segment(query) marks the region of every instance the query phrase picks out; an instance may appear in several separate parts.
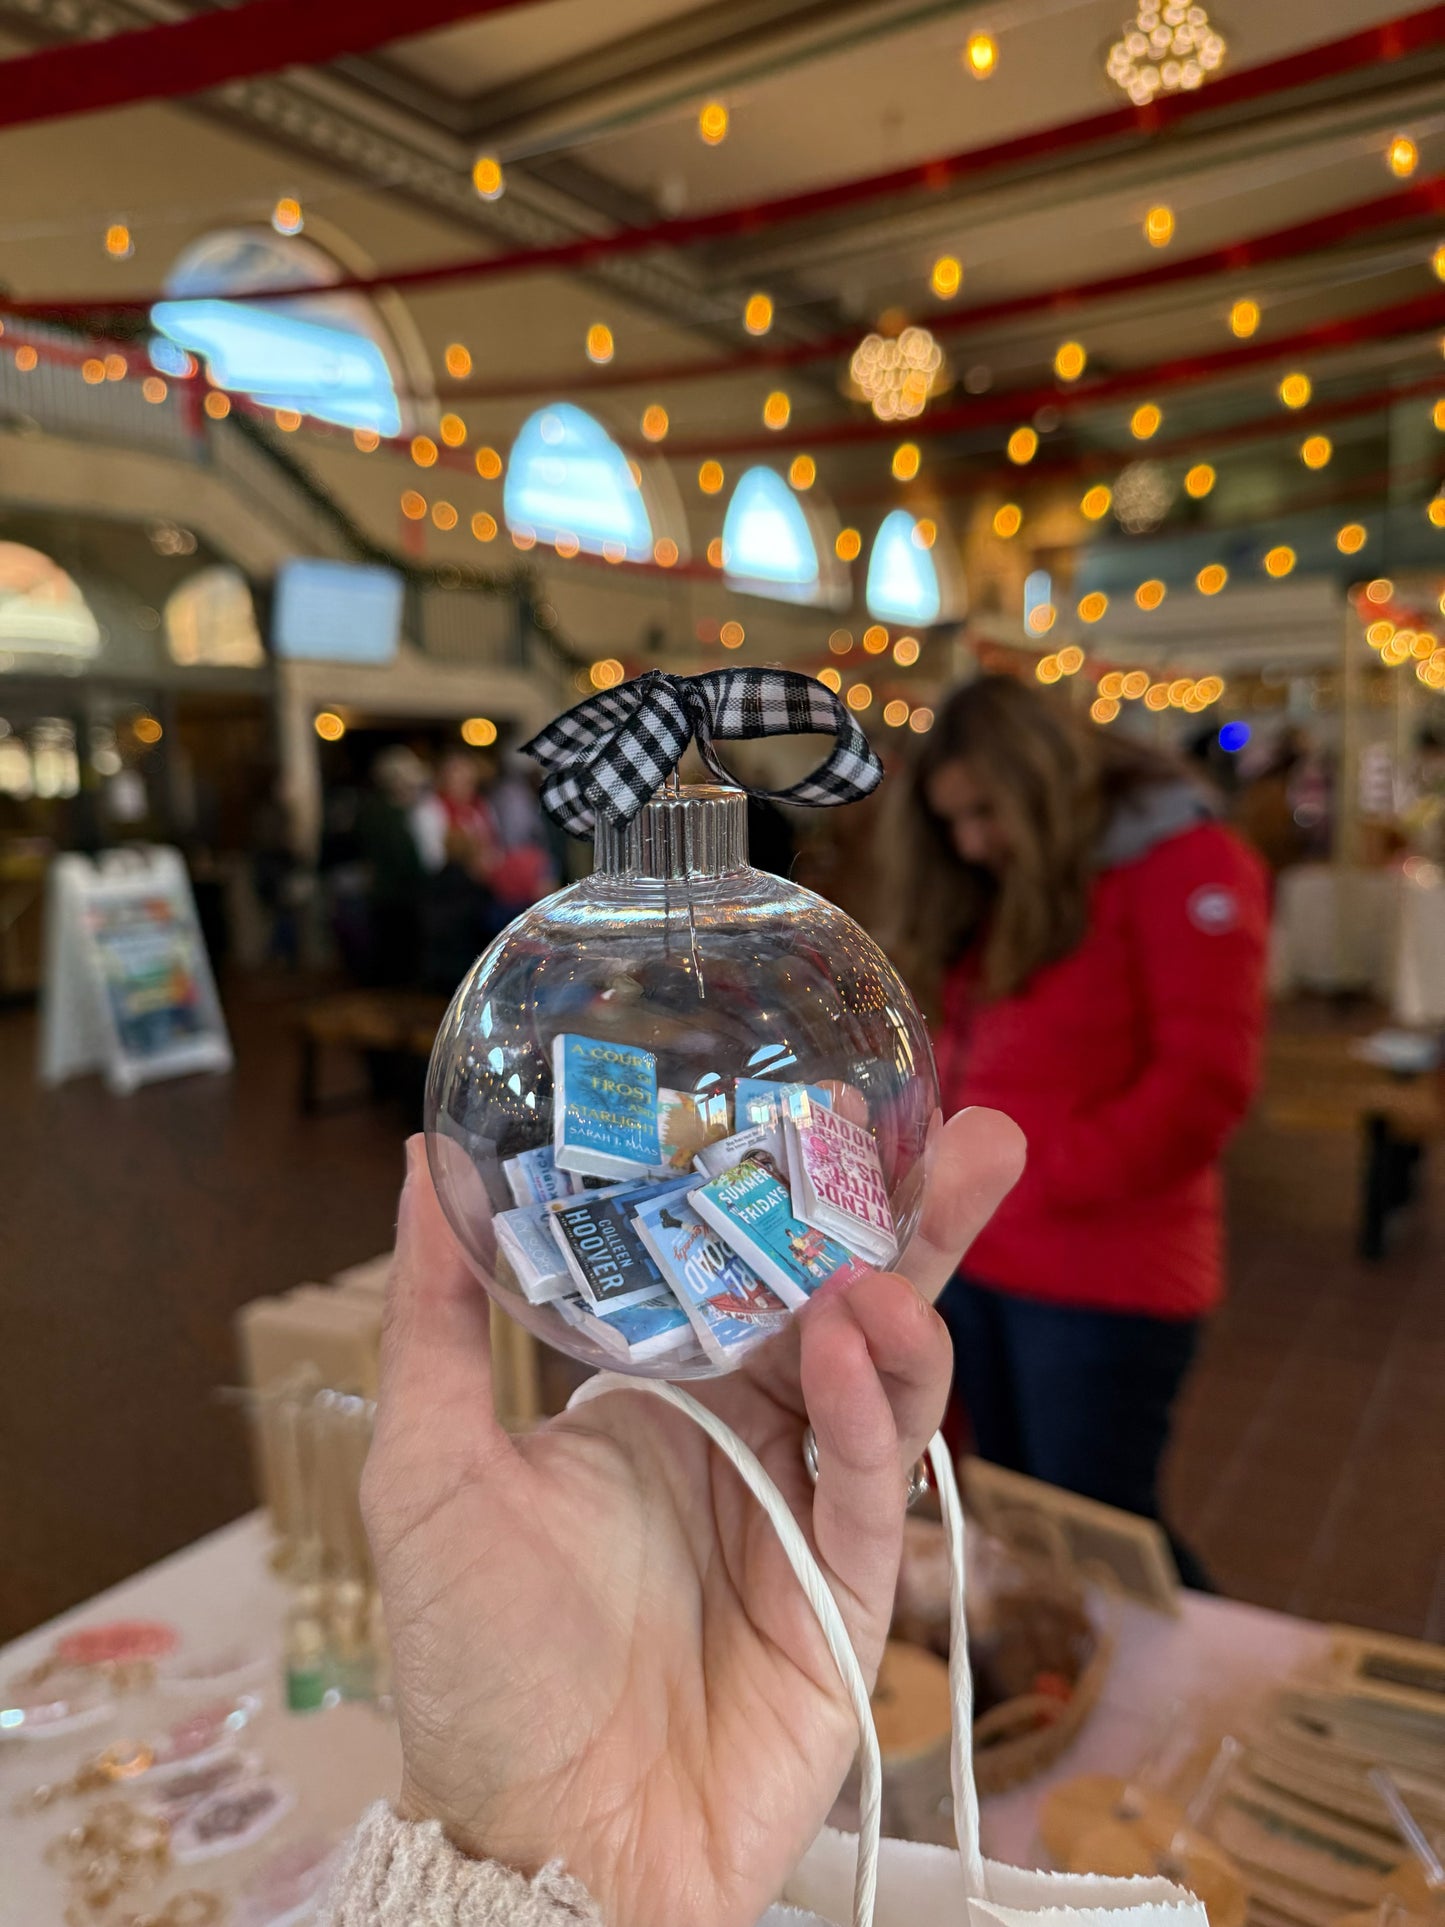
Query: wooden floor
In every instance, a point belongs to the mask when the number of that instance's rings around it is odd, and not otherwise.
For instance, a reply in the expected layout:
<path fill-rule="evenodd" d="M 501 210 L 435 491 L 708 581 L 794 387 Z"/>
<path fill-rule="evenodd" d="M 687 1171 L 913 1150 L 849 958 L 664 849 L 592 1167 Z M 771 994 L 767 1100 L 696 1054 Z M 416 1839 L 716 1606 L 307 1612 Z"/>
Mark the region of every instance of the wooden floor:
<path fill-rule="evenodd" d="M 238 1067 L 231 1078 L 193 1078 L 113 1099 L 92 1081 L 43 1094 L 33 1084 L 34 1015 L 0 1010 L 0 1598 L 0 1638 L 14 1634 L 236 1515 L 252 1502 L 239 1414 L 217 1392 L 235 1379 L 231 1317 L 240 1303 L 370 1257 L 390 1243 L 406 1121 L 399 1108 L 367 1106 L 304 1120 L 296 1107 L 295 1002 L 274 990 L 250 989 L 229 998 Z M 1425 1206 L 1386 1261 L 1366 1267 L 1352 1256 L 1358 1182 L 1356 1141 L 1329 1104 L 1318 1102 L 1312 1040 L 1341 1028 L 1331 1013 L 1291 1012 L 1278 1027 L 1270 1099 L 1230 1157 L 1233 1288 L 1185 1397 L 1167 1483 L 1177 1524 L 1208 1561 L 1223 1591 L 1270 1606 L 1445 1640 L 1445 1149 L 1437 1151 Z"/>

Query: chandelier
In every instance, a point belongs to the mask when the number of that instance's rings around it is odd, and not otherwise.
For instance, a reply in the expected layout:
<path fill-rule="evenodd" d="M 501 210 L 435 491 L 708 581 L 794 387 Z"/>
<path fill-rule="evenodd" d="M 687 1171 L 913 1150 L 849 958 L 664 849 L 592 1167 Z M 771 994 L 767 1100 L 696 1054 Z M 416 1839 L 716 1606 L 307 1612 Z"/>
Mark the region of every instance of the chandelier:
<path fill-rule="evenodd" d="M 949 377 L 943 352 L 929 330 L 918 326 L 907 326 L 893 338 L 870 332 L 854 351 L 849 368 L 850 391 L 858 398 L 867 401 L 876 417 L 883 422 L 912 419 L 921 415 L 930 396 L 948 384 Z"/>
<path fill-rule="evenodd" d="M 1142 0 L 1133 19 L 1110 49 L 1105 67 L 1108 75 L 1136 106 L 1146 105 L 1158 95 L 1194 90 L 1222 69 L 1227 51 L 1225 39 L 1212 25 L 1205 7 L 1176 0 Z"/>
<path fill-rule="evenodd" d="M 1128 466 L 1118 476 L 1113 489 L 1113 512 L 1119 524 L 1130 534 L 1144 534 L 1152 531 L 1163 522 L 1175 498 L 1175 486 L 1165 470 L 1157 462 L 1141 461 Z"/>

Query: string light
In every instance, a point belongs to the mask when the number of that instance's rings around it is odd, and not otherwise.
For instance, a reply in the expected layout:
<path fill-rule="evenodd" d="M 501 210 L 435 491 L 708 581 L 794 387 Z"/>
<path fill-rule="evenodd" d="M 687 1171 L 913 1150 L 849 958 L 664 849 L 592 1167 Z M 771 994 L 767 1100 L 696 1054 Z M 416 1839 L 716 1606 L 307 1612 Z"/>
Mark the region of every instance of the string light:
<path fill-rule="evenodd" d="M 909 718 L 909 729 L 915 733 L 922 734 L 931 729 L 934 721 L 934 711 L 926 706 L 919 706 L 914 709 Z"/>
<path fill-rule="evenodd" d="M 376 430 L 367 428 L 358 428 L 353 430 L 353 443 L 358 452 L 368 453 L 376 451 L 380 444 L 380 435 Z"/>
<path fill-rule="evenodd" d="M 441 532 L 450 532 L 456 528 L 458 521 L 458 513 L 454 505 L 444 500 L 440 500 L 432 505 L 431 518 L 435 527 Z"/>
<path fill-rule="evenodd" d="M 1077 613 L 1080 620 L 1091 624 L 1102 619 L 1108 608 L 1108 596 L 1100 591 L 1094 591 L 1085 595 L 1077 604 Z"/>
<path fill-rule="evenodd" d="M 497 741 L 498 731 L 496 724 L 491 719 L 484 717 L 471 717 L 464 720 L 460 726 L 461 739 L 470 747 L 477 748 L 489 747 Z"/>
<path fill-rule="evenodd" d="M 1155 403 L 1145 403 L 1136 408 L 1131 417 L 1130 424 L 1131 434 L 1137 439 L 1150 439 L 1158 431 L 1163 419 L 1162 411 Z"/>
<path fill-rule="evenodd" d="M 555 552 L 559 558 L 571 560 L 580 552 L 580 540 L 573 531 L 558 531 L 553 544 Z"/>
<path fill-rule="evenodd" d="M 1022 511 L 1018 504 L 1006 503 L 998 508 L 994 515 L 992 525 L 995 534 L 1003 539 L 1010 539 L 1019 533 L 1023 520 Z"/>
<path fill-rule="evenodd" d="M 1033 634 L 1045 634 L 1052 628 L 1056 619 L 1056 611 L 1052 603 L 1041 603 L 1034 606 L 1029 612 L 1027 626 Z"/>
<path fill-rule="evenodd" d="M 864 711 L 871 705 L 873 698 L 873 691 L 867 683 L 858 682 L 850 686 L 847 692 L 846 699 L 848 707 L 856 712 Z"/>
<path fill-rule="evenodd" d="M 1031 427 L 1024 426 L 1014 430 L 1009 437 L 1007 445 L 1008 459 L 1017 465 L 1025 465 L 1032 460 L 1037 451 L 1039 439 L 1037 432 Z"/>
<path fill-rule="evenodd" d="M 1386 151 L 1386 162 L 1390 172 L 1398 179 L 1406 179 L 1414 174 L 1419 160 L 1418 148 L 1414 140 L 1406 134 L 1397 134 L 1391 140 Z"/>
<path fill-rule="evenodd" d="M 714 536 L 708 542 L 706 552 L 706 558 L 710 566 L 716 569 L 721 569 L 725 564 L 726 557 L 724 544 L 720 536 Z"/>
<path fill-rule="evenodd" d="M 862 646 L 867 653 L 877 655 L 885 652 L 889 644 L 889 633 L 886 627 L 880 624 L 872 624 L 864 632 L 862 638 Z"/>
<path fill-rule="evenodd" d="M 1120 712 L 1120 704 L 1116 698 L 1099 696 L 1090 706 L 1090 715 L 1094 722 L 1101 725 L 1106 725 L 1114 721 Z"/>
<path fill-rule="evenodd" d="M 760 336 L 770 331 L 774 316 L 774 305 L 770 296 L 760 291 L 751 294 L 747 299 L 744 310 L 744 327 L 751 335 Z"/>
<path fill-rule="evenodd" d="M 670 424 L 667 410 L 659 404 L 653 403 L 645 408 L 641 418 L 641 431 L 645 438 L 653 442 L 658 442 L 664 439 L 668 432 Z"/>
<path fill-rule="evenodd" d="M 1333 452 L 1333 445 L 1329 437 L 1321 434 L 1308 437 L 1301 445 L 1300 454 L 1305 466 L 1316 471 L 1329 463 Z"/>
<path fill-rule="evenodd" d="M 765 427 L 774 431 L 779 431 L 787 426 L 791 413 L 791 403 L 786 391 L 774 390 L 766 398 L 763 406 L 762 417 Z"/>
<path fill-rule="evenodd" d="M 995 72 L 998 60 L 998 47 L 995 38 L 987 32 L 979 31 L 970 35 L 963 50 L 962 62 L 971 77 L 978 80 L 987 79 Z"/>
<path fill-rule="evenodd" d="M 414 463 L 419 467 L 426 468 L 435 464 L 438 457 L 438 450 L 436 444 L 429 436 L 418 435 L 412 438 L 409 452 Z"/>
<path fill-rule="evenodd" d="M 300 233 L 304 226 L 303 212 L 299 200 L 290 196 L 281 196 L 275 203 L 271 216 L 271 224 L 277 233 L 289 237 Z"/>
<path fill-rule="evenodd" d="M 841 561 L 850 562 L 855 561 L 861 552 L 861 537 L 858 530 L 850 527 L 841 530 L 835 540 L 835 553 Z"/>
<path fill-rule="evenodd" d="M 812 486 L 816 478 L 816 464 L 811 456 L 803 453 L 794 457 L 789 469 L 789 481 L 795 490 L 804 491 Z"/>
<path fill-rule="evenodd" d="M 1366 640 L 1370 647 L 1377 649 L 1382 648 L 1392 640 L 1395 634 L 1395 624 L 1386 618 L 1372 623 L 1366 628 Z"/>
<path fill-rule="evenodd" d="M 1173 237 L 1176 224 L 1174 212 L 1168 205 L 1159 204 L 1149 208 L 1144 219 L 1143 230 L 1146 240 L 1152 247 L 1161 248 L 1167 246 Z"/>
<path fill-rule="evenodd" d="M 841 675 L 836 668 L 829 666 L 824 668 L 818 673 L 817 680 L 836 695 L 841 691 Z"/>
<path fill-rule="evenodd" d="M 916 547 L 927 551 L 933 547 L 937 537 L 937 525 L 930 517 L 921 517 L 914 523 L 910 539 Z"/>
<path fill-rule="evenodd" d="M 613 359 L 614 343 L 612 332 L 605 323 L 595 322 L 588 327 L 585 340 L 585 347 L 588 358 L 595 363 L 604 364 Z"/>
<path fill-rule="evenodd" d="M 302 424 L 302 416 L 299 411 L 283 408 L 279 408 L 274 411 L 274 418 L 277 428 L 283 432 L 292 433 L 298 432 Z"/>
<path fill-rule="evenodd" d="M 422 520 L 428 511 L 425 497 L 418 491 L 409 489 L 402 492 L 399 501 L 401 512 L 408 520 Z"/>
<path fill-rule="evenodd" d="M 725 475 L 722 465 L 715 460 L 708 459 L 701 464 L 698 471 L 698 486 L 703 493 L 710 495 L 718 493 L 724 485 Z"/>
<path fill-rule="evenodd" d="M 909 704 L 901 699 L 893 699 L 886 704 L 882 713 L 884 723 L 891 727 L 901 727 L 906 723 L 909 715 Z"/>
<path fill-rule="evenodd" d="M 1431 418 L 1433 427 L 1437 430 L 1445 432 L 1445 400 L 1439 400 L 1433 405 Z"/>
<path fill-rule="evenodd" d="M 1298 409 L 1304 407 L 1310 400 L 1312 393 L 1312 384 L 1308 376 L 1302 372 L 1295 371 L 1286 375 L 1281 381 L 1278 388 L 1278 395 L 1283 404 L 1290 409 Z"/>
<path fill-rule="evenodd" d="M 1445 528 L 1445 495 L 1439 495 L 1432 499 L 1428 505 L 1426 512 L 1427 518 L 1432 525 L 1438 528 Z"/>
<path fill-rule="evenodd" d="M 1062 380 L 1073 381 L 1081 376 L 1087 364 L 1087 354 L 1082 344 L 1074 340 L 1062 342 L 1055 352 L 1053 364 L 1056 375 Z"/>
<path fill-rule="evenodd" d="M 894 451 L 891 467 L 894 478 L 901 481 L 908 481 L 916 477 L 919 471 L 921 460 L 920 450 L 915 443 L 903 443 Z"/>
<path fill-rule="evenodd" d="M 129 226 L 122 222 L 109 224 L 105 232 L 104 245 L 107 255 L 113 259 L 126 259 L 134 253 L 134 241 Z"/>
<path fill-rule="evenodd" d="M 496 519 L 486 511 L 478 511 L 471 516 L 470 526 L 472 535 L 480 542 L 489 542 L 496 538 L 498 527 Z"/>
<path fill-rule="evenodd" d="M 714 99 L 705 103 L 698 114 L 698 131 L 704 143 L 710 146 L 717 146 L 727 137 L 730 119 L 728 109 L 721 101 Z"/>
<path fill-rule="evenodd" d="M 1375 578 L 1365 588 L 1366 599 L 1377 605 L 1387 604 L 1392 598 L 1394 593 L 1394 584 L 1389 578 Z"/>
<path fill-rule="evenodd" d="M 490 202 L 498 199 L 504 191 L 505 183 L 501 162 L 494 155 L 482 155 L 475 160 L 472 170 L 472 181 L 476 192 L 483 199 Z"/>
<path fill-rule="evenodd" d="M 1335 538 L 1336 546 L 1340 553 L 1350 555 L 1357 553 L 1364 545 L 1367 538 L 1367 529 L 1359 523 L 1347 523 L 1338 530 Z"/>
<path fill-rule="evenodd" d="M 958 258 L 950 255 L 942 255 L 934 262 L 930 277 L 931 289 L 935 296 L 942 300 L 952 299 L 961 289 L 963 278 L 963 268 Z"/>
<path fill-rule="evenodd" d="M 90 357 L 83 362 L 81 368 L 82 380 L 88 385 L 96 385 L 105 381 L 105 368 L 104 361 L 97 357 Z"/>
<path fill-rule="evenodd" d="M 589 673 L 591 682 L 596 689 L 607 689 L 615 687 L 625 679 L 625 669 L 623 664 L 615 658 L 605 658 L 593 663 Z"/>
<path fill-rule="evenodd" d="M 1136 605 L 1143 611 L 1152 612 L 1161 605 L 1167 594 L 1167 589 L 1163 581 L 1156 578 L 1147 580 L 1139 585 L 1135 592 Z"/>
<path fill-rule="evenodd" d="M 1264 558 L 1264 566 L 1267 573 L 1274 578 L 1281 578 L 1289 574 L 1293 569 L 1297 559 L 1295 551 L 1287 545 L 1280 545 L 1269 549 Z"/>
<path fill-rule="evenodd" d="M 325 741 L 332 742 L 340 740 L 345 735 L 346 727 L 344 720 L 333 711 L 321 711 L 314 717 L 313 728 L 318 737 Z"/>
<path fill-rule="evenodd" d="M 224 420 L 231 410 L 231 404 L 228 396 L 219 390 L 209 390 L 204 399 L 203 406 L 206 413 L 213 420 Z"/>
<path fill-rule="evenodd" d="M 1099 696 L 1107 700 L 1116 700 L 1123 695 L 1124 676 L 1122 672 L 1110 671 L 1100 677 L 1097 687 Z"/>
<path fill-rule="evenodd" d="M 461 343 L 454 342 L 448 344 L 444 352 L 444 361 L 447 373 L 454 378 L 460 379 L 469 374 L 472 368 L 472 357 L 469 350 Z"/>
<path fill-rule="evenodd" d="M 1144 670 L 1136 670 L 1125 674 L 1123 682 L 1122 694 L 1130 700 L 1137 700 L 1145 696 L 1149 683 L 1149 677 Z"/>
<path fill-rule="evenodd" d="M 658 566 L 665 569 L 675 566 L 679 558 L 678 544 L 671 537 L 661 537 L 654 544 L 653 557 Z"/>
<path fill-rule="evenodd" d="M 1445 244 L 1441 244 L 1434 249 L 1431 259 L 1432 270 L 1438 279 L 1445 282 Z"/>
<path fill-rule="evenodd" d="M 602 545 L 602 554 L 605 562 L 613 566 L 622 564 L 626 559 L 626 548 L 625 544 L 612 540 L 605 540 Z"/>
<path fill-rule="evenodd" d="M 1058 659 L 1061 672 L 1066 676 L 1076 674 L 1083 666 L 1085 659 L 1084 651 L 1076 645 L 1070 645 L 1058 651 Z"/>
<path fill-rule="evenodd" d="M 1211 704 L 1219 700 L 1225 692 L 1226 685 L 1223 680 L 1217 676 L 1211 675 L 1200 680 L 1196 685 L 1196 693 L 1204 704 Z"/>
<path fill-rule="evenodd" d="M 460 447 L 467 439 L 467 428 L 462 418 L 454 413 L 444 413 L 440 419 L 439 432 L 442 441 L 450 447 Z"/>
<path fill-rule="evenodd" d="M 1206 463 L 1200 463 L 1191 467 L 1186 474 L 1184 484 L 1186 492 L 1192 499 L 1202 499 L 1212 491 L 1216 480 L 1216 472 L 1212 466 Z"/>
<path fill-rule="evenodd" d="M 107 381 L 119 381 L 124 379 L 128 372 L 128 365 L 124 356 L 116 351 L 104 357 L 104 373 Z"/>
<path fill-rule="evenodd" d="M 1158 712 L 1169 706 L 1169 685 L 1162 683 L 1152 683 L 1145 691 L 1143 697 L 1146 707 L 1153 711 Z"/>
<path fill-rule="evenodd" d="M 33 346 L 26 344 L 15 349 L 14 364 L 18 372 L 25 373 L 33 371 L 38 363 L 38 353 Z"/>
<path fill-rule="evenodd" d="M 853 638 L 851 632 L 843 628 L 839 628 L 831 632 L 828 641 L 830 652 L 839 656 L 844 656 L 851 652 L 853 645 Z"/>
<path fill-rule="evenodd" d="M 745 632 L 742 624 L 735 620 L 730 620 L 722 624 L 719 635 L 720 642 L 725 648 L 734 649 L 741 647 L 745 639 Z"/>
<path fill-rule="evenodd" d="M 510 530 L 510 538 L 515 548 L 522 552 L 530 551 L 536 545 L 536 534 L 529 529 L 519 527 Z"/>
<path fill-rule="evenodd" d="M 921 651 L 919 641 L 915 637 L 904 635 L 894 645 L 893 652 L 894 660 L 902 667 L 912 667 L 918 662 Z"/>
<path fill-rule="evenodd" d="M 484 445 L 475 452 L 474 463 L 478 475 L 485 480 L 495 480 L 501 476 L 503 468 L 502 458 L 496 449 L 488 445 Z"/>
<path fill-rule="evenodd" d="M 1041 658 L 1035 666 L 1036 679 L 1045 684 L 1052 684 L 1059 681 L 1063 673 L 1057 655 L 1051 653 Z"/>
<path fill-rule="evenodd" d="M 1206 566 L 1199 571 L 1196 577 L 1196 586 L 1201 594 L 1212 596 L 1220 592 L 1226 585 L 1228 578 L 1228 571 L 1223 564 L 1213 563 Z"/>
<path fill-rule="evenodd" d="M 1112 492 L 1106 485 L 1096 484 L 1087 490 L 1080 503 L 1081 512 L 1087 519 L 1095 521 L 1102 519 L 1108 512 L 1112 503 Z"/>
<path fill-rule="evenodd" d="M 142 394 L 147 403 L 158 404 L 166 400 L 168 392 L 167 385 L 163 379 L 154 375 L 145 379 L 142 385 Z M 33 359 L 27 366 L 34 366 Z M 20 359 L 17 353 L 17 367 Z"/>
<path fill-rule="evenodd" d="M 1229 321 L 1232 333 L 1240 339 L 1252 337 L 1260 324 L 1261 312 L 1258 302 L 1250 298 L 1242 298 L 1234 302 L 1230 311 Z"/>
<path fill-rule="evenodd" d="M 1183 707 L 1193 694 L 1195 685 L 1191 678 L 1177 678 L 1168 685 L 1168 703 L 1174 707 Z"/>

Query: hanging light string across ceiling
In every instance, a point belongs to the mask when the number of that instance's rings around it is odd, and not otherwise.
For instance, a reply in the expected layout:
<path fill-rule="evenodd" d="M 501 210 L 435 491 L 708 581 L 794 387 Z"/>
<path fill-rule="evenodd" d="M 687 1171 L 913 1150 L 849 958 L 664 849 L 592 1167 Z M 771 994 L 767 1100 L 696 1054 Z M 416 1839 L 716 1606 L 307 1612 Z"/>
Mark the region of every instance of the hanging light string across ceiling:
<path fill-rule="evenodd" d="M 1173 127 L 1207 114 L 1227 115 L 1234 126 L 1241 106 L 1258 104 L 1279 115 L 1278 94 L 1384 65 L 1445 45 L 1445 4 L 1440 4 L 1219 79 L 1195 93 L 1171 95 L 1139 108 L 1129 105 L 1004 140 L 852 180 L 700 215 L 667 219 L 601 236 L 583 236 L 538 248 L 518 249 L 384 273 L 343 276 L 331 285 L 331 293 L 417 289 L 546 269 L 581 268 L 620 254 L 741 237 L 901 195 L 939 192 L 1031 162 L 1106 144 L 1113 153 L 1144 144 Z M 17 314 L 65 316 L 146 311 L 161 296 L 147 295 L 32 298 L 7 304 Z M 247 291 L 249 301 L 294 299 L 294 287 Z M 285 4 L 285 0 L 246 0 L 249 5 Z"/>

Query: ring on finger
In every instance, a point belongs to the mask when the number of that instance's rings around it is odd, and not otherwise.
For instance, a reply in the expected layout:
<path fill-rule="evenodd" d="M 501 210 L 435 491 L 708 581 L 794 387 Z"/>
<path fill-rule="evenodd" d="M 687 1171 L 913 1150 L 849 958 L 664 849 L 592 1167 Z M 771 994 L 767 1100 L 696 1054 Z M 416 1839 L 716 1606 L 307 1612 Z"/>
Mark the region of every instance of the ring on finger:
<path fill-rule="evenodd" d="M 905 1509 L 912 1509 L 932 1487 L 926 1458 L 919 1458 L 910 1470 L 905 1489 Z M 802 1442 L 803 1461 L 811 1481 L 816 1485 L 819 1474 L 817 1442 L 813 1427 L 809 1425 L 805 1430 Z"/>

